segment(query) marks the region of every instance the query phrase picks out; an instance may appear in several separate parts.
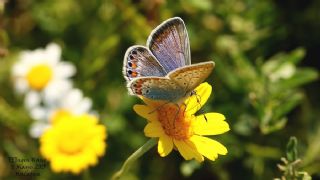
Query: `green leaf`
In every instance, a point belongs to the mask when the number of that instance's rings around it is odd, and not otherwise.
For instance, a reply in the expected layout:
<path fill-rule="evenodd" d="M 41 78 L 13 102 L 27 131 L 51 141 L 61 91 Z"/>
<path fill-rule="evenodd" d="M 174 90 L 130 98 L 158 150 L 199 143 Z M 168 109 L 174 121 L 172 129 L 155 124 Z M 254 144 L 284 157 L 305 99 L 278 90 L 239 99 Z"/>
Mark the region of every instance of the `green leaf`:
<path fill-rule="evenodd" d="M 295 137 L 290 137 L 289 141 L 287 145 L 286 152 L 288 161 L 290 162 L 294 162 L 298 158 L 297 145 L 298 141 L 297 143 L 297 138 Z"/>
<path fill-rule="evenodd" d="M 305 50 L 302 48 L 297 48 L 297 49 L 288 54 L 283 53 L 279 53 L 272 57 L 267 61 L 263 64 L 262 69 L 265 75 L 269 76 L 269 75 L 278 71 L 282 68 L 287 64 L 291 64 L 293 65 L 298 63 L 298 62 L 302 60 L 302 59 L 305 55 Z"/>
<path fill-rule="evenodd" d="M 289 112 L 300 103 L 303 98 L 303 94 L 301 93 L 288 93 L 285 98 L 281 99 L 281 101 L 277 106 L 273 107 L 273 117 L 272 115 L 273 120 L 276 120 L 280 118 Z"/>
<path fill-rule="evenodd" d="M 261 124 L 260 127 L 263 134 L 268 134 L 270 133 L 284 128 L 287 122 L 287 118 L 280 118 L 282 119 L 277 119 L 277 121 L 273 122 L 272 121 L 272 125 L 269 121 L 267 124 Z"/>
<path fill-rule="evenodd" d="M 298 180 L 312 180 L 312 177 L 306 172 L 299 172 L 298 175 Z"/>
<path fill-rule="evenodd" d="M 317 71 L 311 68 L 301 68 L 301 69 L 296 71 L 296 72 L 292 77 L 288 79 L 284 79 L 275 83 L 273 87 L 277 90 L 275 91 L 281 92 L 290 89 L 295 88 L 299 86 L 315 80 L 318 78 L 318 74 Z"/>

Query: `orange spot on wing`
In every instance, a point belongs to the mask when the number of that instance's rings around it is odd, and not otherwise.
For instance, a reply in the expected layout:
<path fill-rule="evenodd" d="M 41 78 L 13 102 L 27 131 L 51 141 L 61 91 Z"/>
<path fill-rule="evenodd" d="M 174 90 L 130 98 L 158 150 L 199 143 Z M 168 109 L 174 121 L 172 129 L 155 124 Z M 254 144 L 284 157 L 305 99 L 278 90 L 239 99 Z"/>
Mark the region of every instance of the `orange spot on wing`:
<path fill-rule="evenodd" d="M 137 77 L 138 73 L 133 71 L 131 75 L 133 77 Z"/>
<path fill-rule="evenodd" d="M 136 63 L 132 63 L 132 67 L 133 69 L 137 68 L 137 64 Z"/>

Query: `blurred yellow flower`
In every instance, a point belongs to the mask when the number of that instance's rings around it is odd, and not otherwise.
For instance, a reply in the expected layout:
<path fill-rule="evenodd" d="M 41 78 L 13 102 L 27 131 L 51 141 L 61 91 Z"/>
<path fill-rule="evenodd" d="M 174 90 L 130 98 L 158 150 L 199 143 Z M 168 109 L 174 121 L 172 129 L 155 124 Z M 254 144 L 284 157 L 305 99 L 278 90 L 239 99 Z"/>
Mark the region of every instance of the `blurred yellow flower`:
<path fill-rule="evenodd" d="M 54 172 L 69 172 L 77 174 L 86 169 L 90 166 L 96 165 L 98 161 L 98 157 L 102 156 L 105 152 L 106 146 L 105 140 L 107 136 L 105 126 L 96 124 L 98 123 L 97 118 L 91 115 L 86 114 L 82 115 L 71 115 L 66 113 L 64 117 L 63 113 L 56 117 L 57 118 L 50 128 L 47 129 L 41 137 L 40 142 L 40 152 L 44 158 L 50 161 L 50 166 Z"/>
<path fill-rule="evenodd" d="M 163 157 L 169 154 L 172 150 L 174 148 L 179 151 L 185 160 L 195 159 L 200 162 L 204 160 L 204 156 L 211 160 L 215 160 L 218 156 L 218 154 L 223 155 L 227 155 L 227 149 L 221 143 L 209 138 L 203 136 L 206 135 L 217 135 L 229 131 L 229 127 L 228 123 L 224 121 L 225 119 L 224 115 L 217 113 L 208 113 L 196 116 L 194 115 L 205 103 L 211 94 L 212 88 L 208 83 L 203 83 L 195 89 L 196 94 L 189 97 L 182 103 L 177 104 L 171 103 L 166 103 L 162 101 L 154 101 L 146 98 L 142 98 L 146 105 L 135 105 L 134 108 L 135 112 L 149 121 L 144 130 L 145 136 L 153 138 L 159 138 L 158 143 L 158 153 Z"/>

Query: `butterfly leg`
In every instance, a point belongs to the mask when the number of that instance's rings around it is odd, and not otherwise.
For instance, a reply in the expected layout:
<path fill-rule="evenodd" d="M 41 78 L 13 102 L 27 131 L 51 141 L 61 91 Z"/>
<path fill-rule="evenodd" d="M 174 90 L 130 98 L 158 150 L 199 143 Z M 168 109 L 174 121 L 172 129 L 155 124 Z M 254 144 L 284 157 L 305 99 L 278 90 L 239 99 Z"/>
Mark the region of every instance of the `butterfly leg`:
<path fill-rule="evenodd" d="M 194 106 L 189 109 L 197 108 L 196 112 L 197 111 L 200 110 L 201 106 L 201 96 L 197 94 L 195 90 L 194 90 L 190 93 L 190 97 L 192 97 L 193 96 L 195 96 L 197 103 L 198 104 Z M 187 102 L 186 101 L 186 105 L 190 103 L 188 102 L 191 100 L 191 98 L 190 99 L 189 97 L 189 101 Z"/>
<path fill-rule="evenodd" d="M 175 126 L 176 124 L 176 120 L 178 117 L 180 113 L 180 107 L 177 103 L 173 103 L 177 106 L 177 111 L 174 117 L 173 121 L 173 125 L 174 129 L 176 126 Z"/>
<path fill-rule="evenodd" d="M 204 113 L 203 111 L 202 113 L 201 107 L 201 96 L 197 94 L 198 93 L 194 90 L 193 90 L 190 95 L 191 96 L 195 95 L 197 103 L 198 103 L 199 107 L 200 108 L 196 110 L 201 112 L 199 113 L 202 114 L 203 114 L 204 117 L 207 122 L 207 118 L 205 114 Z M 195 106 L 190 109 L 197 108 L 198 108 L 197 104 L 196 106 Z"/>

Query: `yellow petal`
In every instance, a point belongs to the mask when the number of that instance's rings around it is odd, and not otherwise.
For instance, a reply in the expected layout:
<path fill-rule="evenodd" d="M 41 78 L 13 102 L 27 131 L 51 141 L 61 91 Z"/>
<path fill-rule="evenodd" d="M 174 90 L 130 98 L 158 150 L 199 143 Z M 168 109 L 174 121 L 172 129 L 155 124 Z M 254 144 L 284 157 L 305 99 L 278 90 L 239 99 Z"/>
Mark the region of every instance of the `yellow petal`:
<path fill-rule="evenodd" d="M 194 130 L 195 134 L 202 135 L 215 135 L 224 133 L 230 130 L 228 123 L 225 120 L 225 116 L 219 113 L 208 113 L 206 114 L 197 116 L 195 121 L 194 124 Z M 205 121 L 205 116 L 208 119 L 206 120 Z"/>
<path fill-rule="evenodd" d="M 139 96 L 144 102 L 147 106 L 151 107 L 156 108 L 161 105 L 164 104 L 168 103 L 167 102 L 162 100 L 153 100 L 148 98 L 142 97 L 144 96 Z"/>
<path fill-rule="evenodd" d="M 204 156 L 211 160 L 215 160 L 218 156 L 218 154 L 222 155 L 226 155 L 227 154 L 227 150 L 225 146 L 224 146 L 220 143 L 219 142 L 206 137 L 204 137 L 195 135 L 190 138 L 190 139 L 195 145 L 199 152 Z"/>
<path fill-rule="evenodd" d="M 195 90 L 196 94 L 191 96 L 190 97 L 186 99 L 184 103 L 187 104 L 187 109 L 188 113 L 193 114 L 197 112 L 207 101 L 210 96 L 211 92 L 212 92 L 212 88 L 209 84 L 205 82 L 205 83 L 200 84 Z"/>
<path fill-rule="evenodd" d="M 164 135 L 164 132 L 162 127 L 160 123 L 161 122 L 155 121 L 152 122 L 147 124 L 144 129 L 145 136 L 150 137 L 160 137 Z"/>
<path fill-rule="evenodd" d="M 151 112 L 154 110 L 150 107 L 145 105 L 134 105 L 134 107 L 133 108 L 136 113 L 140 116 L 148 120 L 149 121 L 156 121 L 157 119 L 157 112 Z"/>
<path fill-rule="evenodd" d="M 198 161 L 201 162 L 204 160 L 203 156 L 197 151 L 196 147 L 191 141 L 187 140 L 182 141 L 174 139 L 174 143 L 178 150 L 185 160 L 190 160 L 194 158 Z"/>
<path fill-rule="evenodd" d="M 158 153 L 159 153 L 161 157 L 165 157 L 166 156 L 172 151 L 173 147 L 173 140 L 168 136 L 164 134 L 165 135 L 163 135 L 159 138 L 158 145 Z"/>

